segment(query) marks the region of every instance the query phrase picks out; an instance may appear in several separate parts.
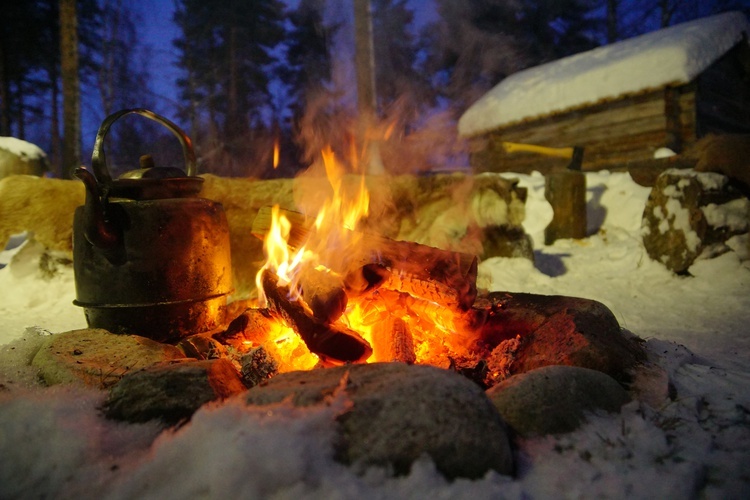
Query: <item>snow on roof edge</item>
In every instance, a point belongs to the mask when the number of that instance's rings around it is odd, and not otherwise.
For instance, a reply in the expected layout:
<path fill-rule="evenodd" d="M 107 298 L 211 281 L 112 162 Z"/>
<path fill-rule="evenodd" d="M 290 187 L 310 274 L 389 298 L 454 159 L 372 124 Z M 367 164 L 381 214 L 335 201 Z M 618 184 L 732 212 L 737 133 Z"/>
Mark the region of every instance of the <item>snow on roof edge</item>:
<path fill-rule="evenodd" d="M 676 25 L 527 69 L 514 74 L 503 80 L 471 106 L 459 119 L 458 132 L 461 137 L 475 136 L 501 126 L 525 122 L 535 118 L 559 113 L 624 96 L 671 85 L 688 83 L 750 33 L 750 25 L 743 13 L 733 11 Z"/>

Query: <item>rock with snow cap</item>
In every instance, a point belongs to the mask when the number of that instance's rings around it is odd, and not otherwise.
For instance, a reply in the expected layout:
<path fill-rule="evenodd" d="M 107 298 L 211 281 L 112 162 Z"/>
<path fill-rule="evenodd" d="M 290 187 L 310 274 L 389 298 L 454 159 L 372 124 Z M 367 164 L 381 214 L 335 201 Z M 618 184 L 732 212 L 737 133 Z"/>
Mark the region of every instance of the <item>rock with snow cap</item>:
<path fill-rule="evenodd" d="M 0 137 L 0 178 L 6 177 L 10 175 L 33 175 L 40 176 L 49 170 L 49 163 L 46 155 L 42 149 L 35 145 L 26 141 L 12 137 Z"/>
<path fill-rule="evenodd" d="M 645 206 L 642 222 L 642 234 L 644 246 L 652 259 L 661 262 L 669 269 L 677 273 L 685 273 L 696 259 L 713 257 L 729 250 L 727 242 L 730 238 L 748 232 L 748 215 L 750 211 L 750 203 L 726 176 L 718 173 L 671 169 L 664 172 L 658 177 Z"/>

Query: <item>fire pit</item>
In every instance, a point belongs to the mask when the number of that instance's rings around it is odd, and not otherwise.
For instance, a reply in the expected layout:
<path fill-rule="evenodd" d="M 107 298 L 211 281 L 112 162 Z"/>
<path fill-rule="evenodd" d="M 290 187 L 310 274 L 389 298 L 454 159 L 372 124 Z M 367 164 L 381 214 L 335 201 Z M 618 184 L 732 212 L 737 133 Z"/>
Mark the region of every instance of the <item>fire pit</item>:
<path fill-rule="evenodd" d="M 486 388 L 514 373 L 509 367 L 515 356 L 522 360 L 523 335 L 530 336 L 541 323 L 536 319 L 554 317 L 563 301 L 553 302 L 552 308 L 535 316 L 517 312 L 540 306 L 497 295 L 477 294 L 477 256 L 382 236 L 368 221 L 370 198 L 364 174 L 358 183 L 343 183 L 346 169 L 328 147 L 322 152 L 319 166 L 326 176 L 316 180 L 317 204 L 306 213 L 266 205 L 257 212 L 250 232 L 263 242 L 266 260 L 256 277 L 257 301 L 234 303 L 227 315 L 227 296 L 231 290 L 228 228 L 222 205 L 196 196 L 204 179 L 195 176 L 195 160 L 188 136 L 169 121 L 144 109 L 123 110 L 105 119 L 98 133 L 92 160 L 95 175 L 81 168 L 77 172 L 87 189 L 86 204 L 77 210 L 74 228 L 74 258 L 77 304 L 84 307 L 89 326 L 120 334 L 136 334 L 160 342 L 175 344 L 190 358 L 229 358 L 239 367 L 244 356 L 251 355 L 250 367 L 242 373 L 256 382 L 275 373 L 323 366 L 393 361 L 431 365 L 461 372 Z M 141 169 L 113 181 L 108 171 L 103 149 L 104 138 L 114 121 L 133 112 L 166 126 L 182 143 L 188 172 L 154 166 L 146 157 Z M 623 341 L 611 356 L 612 343 L 576 338 L 567 343 L 589 354 L 573 359 L 563 347 L 548 359 L 609 371 L 618 376 L 640 356 Z M 593 309 L 602 318 L 604 331 L 620 329 L 609 311 Z M 575 320 L 559 330 L 565 335 L 584 335 Z M 551 361 L 522 361 L 529 367 L 549 365 Z M 612 364 L 612 360 L 627 351 L 626 362 Z"/>

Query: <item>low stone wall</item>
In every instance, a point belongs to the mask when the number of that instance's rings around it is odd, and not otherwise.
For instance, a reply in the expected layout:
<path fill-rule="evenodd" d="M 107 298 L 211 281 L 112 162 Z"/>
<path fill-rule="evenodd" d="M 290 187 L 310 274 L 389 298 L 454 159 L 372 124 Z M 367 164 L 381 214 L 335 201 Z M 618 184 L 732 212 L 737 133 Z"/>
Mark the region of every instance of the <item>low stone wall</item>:
<path fill-rule="evenodd" d="M 366 182 L 371 200 L 371 213 L 362 228 L 396 239 L 416 242 L 448 250 L 464 252 L 486 258 L 497 256 L 522 256 L 533 259 L 532 245 L 521 225 L 525 216 L 526 191 L 515 183 L 496 174 L 469 175 L 459 174 L 438 174 L 426 176 L 367 177 Z M 325 179 L 314 180 L 286 179 L 262 180 L 243 178 L 224 178 L 208 174 L 202 176 L 205 180 L 200 196 L 223 203 L 230 228 L 234 285 L 238 297 L 250 296 L 254 290 L 254 277 L 263 261 L 262 242 L 251 234 L 252 223 L 260 208 L 276 204 L 285 209 L 301 211 L 323 193 L 329 186 Z M 83 184 L 76 180 L 62 180 L 23 176 L 13 176 L 0 180 L 0 245 L 5 246 L 12 235 L 29 231 L 33 238 L 52 251 L 71 252 L 73 215 L 75 208 L 82 204 L 85 196 Z M 362 181 L 357 175 L 343 178 L 343 187 L 353 189 Z"/>

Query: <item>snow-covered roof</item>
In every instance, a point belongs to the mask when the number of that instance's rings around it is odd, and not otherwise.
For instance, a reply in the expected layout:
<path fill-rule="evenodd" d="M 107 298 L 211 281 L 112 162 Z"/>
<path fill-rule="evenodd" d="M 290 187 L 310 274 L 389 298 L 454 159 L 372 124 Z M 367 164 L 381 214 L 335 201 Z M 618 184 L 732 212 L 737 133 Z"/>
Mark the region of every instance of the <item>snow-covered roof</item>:
<path fill-rule="evenodd" d="M 501 126 L 651 89 L 688 83 L 750 33 L 750 25 L 745 15 L 739 12 L 729 12 L 680 24 L 521 71 L 506 78 L 471 106 L 459 120 L 458 129 L 461 136 L 476 135 Z"/>

